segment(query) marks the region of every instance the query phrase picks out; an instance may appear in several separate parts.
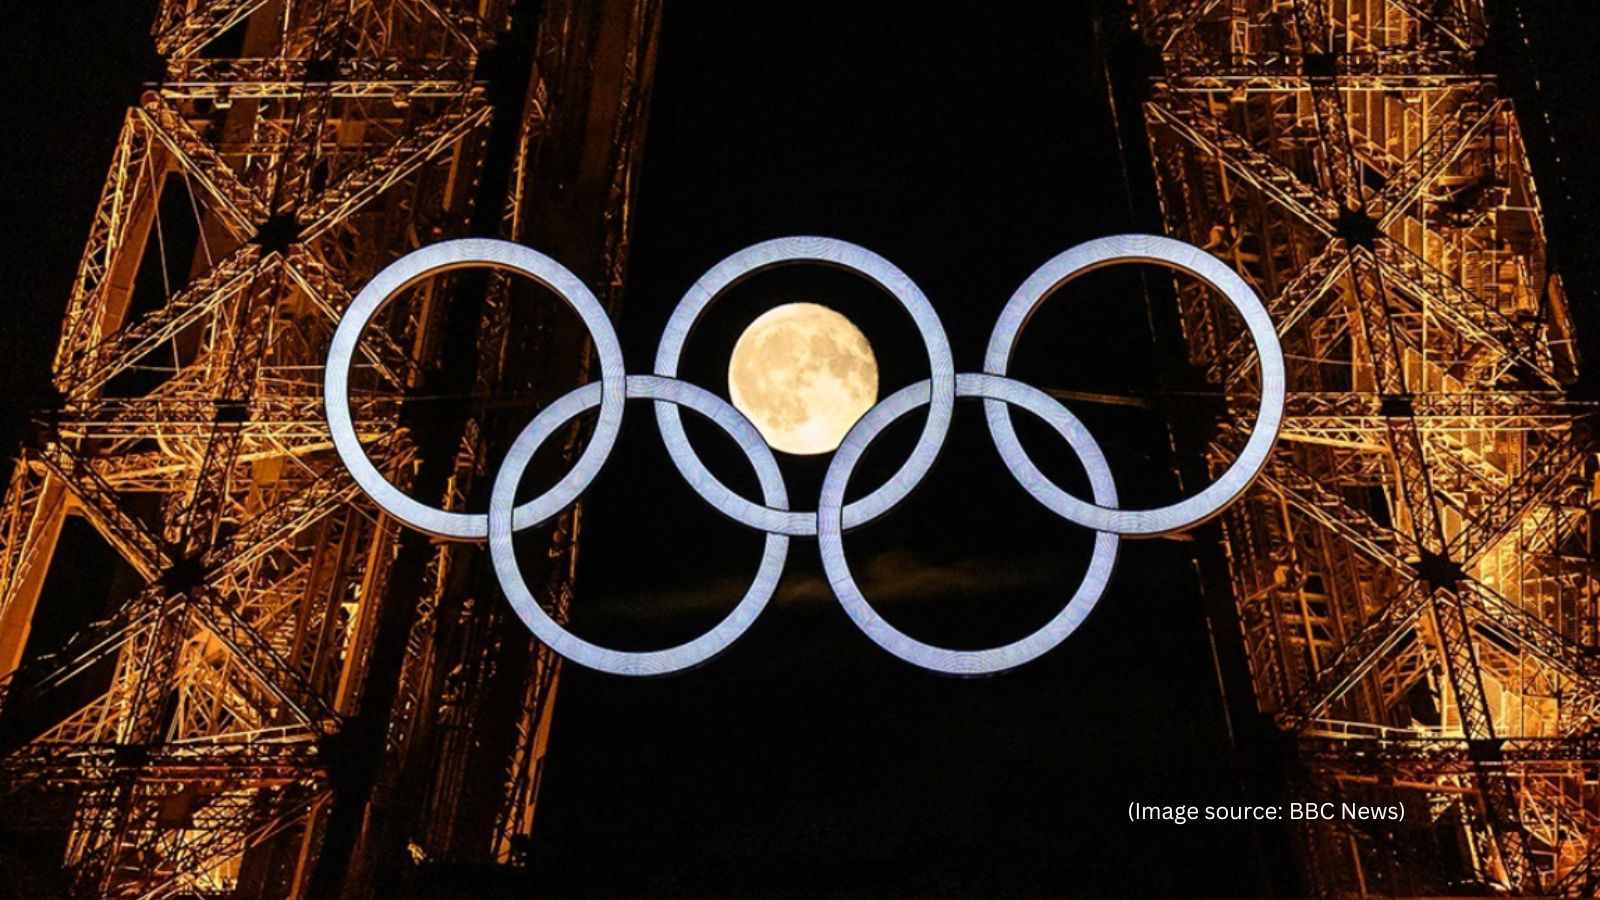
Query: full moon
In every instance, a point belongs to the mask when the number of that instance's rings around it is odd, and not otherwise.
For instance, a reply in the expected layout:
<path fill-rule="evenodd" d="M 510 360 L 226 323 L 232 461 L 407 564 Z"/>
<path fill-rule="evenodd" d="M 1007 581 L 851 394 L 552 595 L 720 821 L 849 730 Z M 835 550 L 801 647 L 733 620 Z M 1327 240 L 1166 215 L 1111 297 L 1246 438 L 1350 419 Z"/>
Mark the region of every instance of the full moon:
<path fill-rule="evenodd" d="M 729 365 L 729 385 L 732 402 L 755 426 L 770 446 L 782 452 L 800 455 L 822 454 L 836 449 L 852 425 L 877 401 L 878 367 L 868 339 L 845 316 L 820 304 L 793 303 L 778 306 L 756 318 L 737 339 Z"/>

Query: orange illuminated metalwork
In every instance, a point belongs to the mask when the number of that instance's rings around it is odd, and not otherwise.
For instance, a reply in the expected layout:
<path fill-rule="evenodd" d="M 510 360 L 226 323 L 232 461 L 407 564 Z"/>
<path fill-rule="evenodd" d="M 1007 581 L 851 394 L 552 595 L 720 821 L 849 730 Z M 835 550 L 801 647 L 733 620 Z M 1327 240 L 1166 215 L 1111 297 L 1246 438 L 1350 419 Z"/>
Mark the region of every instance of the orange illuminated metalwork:
<path fill-rule="evenodd" d="M 535 241 L 560 253 L 608 305 L 619 297 L 659 12 L 657 0 L 435 3 L 430 0 L 271 3 L 258 0 L 163 0 L 153 32 L 166 74 L 127 115 L 66 311 L 53 374 L 59 400 L 40 417 L 0 505 L 0 838 L 6 894 L 125 897 L 364 895 L 378 870 L 406 860 L 489 864 L 515 860 L 530 832 L 558 663 L 508 616 L 475 601 L 482 572 L 461 549 L 414 540 L 363 499 L 330 444 L 320 396 L 322 360 L 338 319 L 358 289 L 389 262 L 420 245 L 469 233 Z M 528 285 L 445 275 L 404 291 L 368 329 L 352 386 L 351 417 L 378 469 L 447 508 L 460 509 L 496 425 L 481 409 L 462 412 L 431 438 L 416 423 L 439 424 L 428 395 L 559 394 L 588 376 L 581 337 L 511 298 Z M 573 514 L 557 525 L 538 578 L 563 610 L 573 564 Z M 477 347 L 457 382 L 440 382 L 444 347 Z M 71 590 L 73 571 L 104 574 L 101 592 Z M 531 372 L 504 368 L 510 357 L 542 360 Z M 64 614 L 80 632 L 56 634 Z"/>
<path fill-rule="evenodd" d="M 1266 297 L 1290 363 L 1283 440 L 1255 488 L 1222 517 L 1238 627 L 1258 703 L 1294 741 L 1305 780 L 1296 799 L 1405 803 L 1405 826 L 1316 821 L 1303 827 L 1301 869 L 1311 890 L 1327 894 L 1455 894 L 1485 891 L 1593 896 L 1600 887 L 1599 673 L 1593 652 L 1600 637 L 1593 550 L 1595 450 L 1583 406 L 1569 397 L 1578 364 L 1562 279 L 1550 267 L 1541 212 L 1516 116 L 1474 59 L 1487 34 L 1482 2 L 1416 3 L 1405 0 L 1244 0 L 1232 3 L 1136 0 L 1136 20 L 1164 63 L 1144 112 L 1168 229 L 1224 258 Z M 1239 328 L 1202 290 L 1180 286 L 1181 321 L 1192 359 L 1230 397 L 1252 393 L 1250 355 Z M 1214 471 L 1234 458 L 1241 433 L 1226 422 L 1209 446 Z"/>

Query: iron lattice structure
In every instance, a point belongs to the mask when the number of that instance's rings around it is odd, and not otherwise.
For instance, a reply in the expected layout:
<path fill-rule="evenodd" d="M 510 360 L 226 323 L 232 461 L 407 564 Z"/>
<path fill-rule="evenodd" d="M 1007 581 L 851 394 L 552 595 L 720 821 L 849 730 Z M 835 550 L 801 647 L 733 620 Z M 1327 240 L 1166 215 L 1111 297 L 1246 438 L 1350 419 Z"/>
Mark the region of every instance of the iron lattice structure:
<path fill-rule="evenodd" d="M 1550 269 L 1541 213 L 1516 117 L 1475 60 L 1487 36 L 1481 0 L 1135 0 L 1135 20 L 1164 63 L 1144 111 L 1164 216 L 1170 230 L 1228 260 L 1266 297 L 1289 359 L 1289 405 L 1282 443 L 1255 488 L 1221 519 L 1239 628 L 1258 706 L 1294 741 L 1300 776 L 1290 799 L 1404 804 L 1403 823 L 1313 822 L 1300 829 L 1301 869 L 1310 889 L 1326 894 L 1544 893 L 1591 896 L 1600 890 L 1600 669 L 1595 557 L 1596 449 L 1583 404 L 1573 398 L 1577 358 L 1562 279 Z M 1208 446 L 1212 473 L 1226 465 L 1252 413 L 1255 369 L 1240 327 L 1195 285 L 1179 285 L 1180 317 L 1192 364 L 1223 389 L 1230 417 Z"/>
<path fill-rule="evenodd" d="M 166 75 L 127 115 L 66 310 L 53 376 L 58 395 L 25 444 L 0 507 L 0 790 L 0 893 L 27 897 L 365 896 L 393 870 L 439 863 L 516 863 L 526 851 L 558 666 L 504 612 L 471 547 L 412 538 L 365 503 L 332 452 L 320 405 L 320 364 L 337 318 L 358 288 L 387 262 L 422 244 L 471 232 L 528 241 L 563 259 L 610 304 L 619 296 L 660 4 L 648 0 L 163 0 L 153 32 Z M 426 281 L 395 301 L 365 335 L 355 414 L 373 455 L 396 482 L 455 509 L 470 502 L 497 431 L 492 411 L 459 400 L 490 393 L 527 398 L 513 417 L 588 378 L 581 334 L 524 283 L 465 271 Z M 558 604 L 568 597 L 577 519 L 571 514 L 549 533 L 543 580 Z"/>

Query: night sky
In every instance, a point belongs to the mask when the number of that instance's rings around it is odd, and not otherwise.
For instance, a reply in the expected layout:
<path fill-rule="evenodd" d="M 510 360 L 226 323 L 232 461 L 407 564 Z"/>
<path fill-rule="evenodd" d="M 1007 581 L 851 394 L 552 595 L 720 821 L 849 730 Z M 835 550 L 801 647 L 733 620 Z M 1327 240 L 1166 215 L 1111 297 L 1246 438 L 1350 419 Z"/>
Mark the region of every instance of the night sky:
<path fill-rule="evenodd" d="M 781 592 L 746 637 L 725 655 L 693 673 L 645 684 L 567 668 L 557 708 L 538 838 L 539 861 L 560 884 L 634 891 L 768 890 L 945 893 L 1251 894 L 1266 888 L 1261 845 L 1247 828 L 1130 826 L 1127 802 L 1240 802 L 1240 780 L 1188 545 L 1151 540 L 1125 544 L 1114 583 L 1088 624 L 1046 659 L 999 678 L 960 682 L 900 663 L 861 636 L 827 591 L 813 542 L 796 542 Z M 1091 15 L 1076 4 L 1037 5 L 1015 20 L 981 7 L 922 6 L 914 17 L 838 3 L 730 15 L 728 6 L 669 4 L 664 26 L 621 329 L 631 363 L 648 366 L 661 329 L 685 288 L 720 258 L 758 240 L 792 234 L 832 235 L 877 250 L 917 280 L 942 315 L 960 370 L 978 370 L 991 326 L 1006 298 L 1037 265 L 1081 240 L 1152 225 L 1152 205 L 1136 183 L 1133 220 Z M 1054 518 L 1014 484 L 989 441 L 979 403 L 962 403 L 940 465 L 894 515 L 848 536 L 846 547 L 864 591 L 893 623 L 925 641 L 972 649 L 1015 640 L 1049 620 L 1081 578 L 1090 534 Z M 615 466 L 598 481 L 587 506 L 574 629 L 616 647 L 661 647 L 693 637 L 733 606 L 755 566 L 761 539 L 712 513 L 675 474 L 644 407 L 635 406 Z M 1096 274 L 1062 293 L 1031 323 L 1019 350 L 1016 373 L 1038 386 L 1126 393 L 1154 389 L 1163 351 L 1152 346 L 1141 282 L 1129 272 Z M 721 391 L 733 338 L 763 308 L 797 299 L 831 304 L 861 324 L 884 365 L 882 394 L 929 374 L 914 327 L 885 295 L 844 274 L 792 269 L 746 281 L 717 303 L 685 350 L 685 376 Z M 1078 406 L 1110 457 L 1126 504 L 1175 500 L 1164 426 L 1153 413 Z M 859 497 L 900 465 L 924 418 L 912 414 L 875 447 L 853 483 Z M 1082 493 L 1082 475 L 1059 440 L 1023 431 L 1040 464 Z M 827 458 L 782 460 L 795 505 L 813 505 Z M 1141 133 L 1133 131 L 1132 179 L 1147 179 Z M 1125 35 L 1106 37 L 1100 48 L 1126 50 Z M 723 449 L 708 428 L 700 447 Z"/>
<path fill-rule="evenodd" d="M 1285 833 L 1204 822 L 1180 827 L 1127 823 L 1127 803 L 1270 803 L 1279 755 L 1243 693 L 1226 702 L 1218 682 L 1240 687 L 1235 634 L 1209 632 L 1206 613 L 1232 601 L 1202 587 L 1196 562 L 1216 558 L 1216 529 L 1199 528 L 1191 541 L 1124 541 L 1114 582 L 1085 627 L 1043 660 L 999 678 L 967 681 L 938 677 L 895 660 L 861 636 L 827 591 L 812 542 L 794 542 L 782 589 L 750 633 L 727 654 L 688 674 L 644 683 L 568 668 L 561 683 L 532 864 L 536 885 L 589 894 L 1234 895 L 1294 892 Z M 720 258 L 761 239 L 810 232 L 861 243 L 895 262 L 922 285 L 946 325 L 960 370 L 977 371 L 992 322 L 1011 291 L 1039 264 L 1082 239 L 1158 227 L 1137 101 L 1151 58 L 1128 32 L 1122 3 L 948 4 L 732 4 L 667 2 L 620 332 L 632 371 L 648 369 L 660 331 L 684 289 Z M 147 44 L 152 2 L 8 8 L 5 66 L 15 86 L 5 171 L 8 233 L 0 257 L 13 314 L 0 332 L 0 377 L 9 386 L 3 439 L 8 446 L 43 389 L 66 294 L 124 109 L 159 72 Z M 939 466 L 892 516 L 850 535 L 845 543 L 862 588 L 894 624 L 934 643 L 977 648 L 1016 639 L 1049 619 L 1082 576 L 1088 533 L 1053 518 L 1014 484 L 989 442 L 979 405 L 963 402 Z M 698 634 L 730 609 L 754 570 L 761 539 L 711 512 L 672 470 L 646 406 L 633 403 L 614 461 L 587 499 L 574 627 L 581 635 L 627 649 L 668 646 Z M 1591 296 L 1596 242 L 1580 216 L 1600 193 L 1595 167 L 1570 164 L 1595 140 L 1593 22 L 1573 24 L 1527 2 L 1532 50 L 1492 54 L 1524 110 L 1553 113 L 1529 131 L 1557 254 L 1575 298 Z M 1039 387 L 1146 395 L 1177 362 L 1159 278 L 1147 285 L 1131 270 L 1094 274 L 1060 293 L 1027 329 L 1014 372 Z M 885 296 L 846 276 L 806 268 L 753 278 L 722 298 L 689 343 L 683 376 L 722 393 L 731 341 L 752 317 L 780 302 L 818 301 L 845 311 L 866 333 L 881 360 L 884 394 L 928 374 L 913 328 Z M 1126 506 L 1176 500 L 1165 412 L 1073 404 L 1105 448 Z M 858 497 L 898 466 L 923 421 L 912 414 L 874 448 L 853 483 Z M 1047 472 L 1082 493 L 1082 477 L 1065 447 L 1018 418 L 1025 442 Z M 827 460 L 784 458 L 791 502 L 811 508 Z M 736 488 L 753 480 L 711 429 L 690 428 L 704 454 Z M 1122 153 L 1108 100 L 1107 62 L 1122 118 Z M 1183 405 L 1191 419 L 1210 415 L 1199 401 Z"/>

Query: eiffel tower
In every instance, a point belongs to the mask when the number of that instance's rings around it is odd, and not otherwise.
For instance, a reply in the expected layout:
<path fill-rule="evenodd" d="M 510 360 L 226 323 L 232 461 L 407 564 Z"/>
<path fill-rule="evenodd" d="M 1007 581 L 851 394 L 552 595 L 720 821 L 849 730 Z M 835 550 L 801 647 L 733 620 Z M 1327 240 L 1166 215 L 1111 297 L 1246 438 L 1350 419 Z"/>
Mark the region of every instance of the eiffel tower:
<path fill-rule="evenodd" d="M 1517 115 L 1481 64 L 1488 26 L 1482 0 L 1135 0 L 1135 21 L 1162 61 L 1144 116 L 1168 230 L 1226 259 L 1265 297 L 1289 358 L 1289 403 L 1280 447 L 1249 496 L 1222 515 L 1226 576 L 1256 704 L 1294 746 L 1299 770 L 1291 800 L 1401 805 L 1404 823 L 1303 821 L 1299 864 L 1310 890 L 1336 896 L 1502 893 L 1594 896 L 1600 889 L 1600 666 L 1595 544 L 1596 455 L 1591 406 L 1574 397 L 1578 361 L 1567 292 L 1550 263 L 1544 221 Z M 1214 473 L 1233 457 L 1249 419 L 1254 365 L 1239 323 L 1195 285 L 1179 285 L 1182 327 L 1192 363 L 1228 398 L 1228 420 L 1205 448 Z"/>
<path fill-rule="evenodd" d="M 56 395 L 37 415 L 0 508 L 0 821 L 0 893 L 23 897 L 366 897 L 399 867 L 515 865 L 527 849 L 559 666 L 504 609 L 472 549 L 422 540 L 367 505 L 333 453 L 321 412 L 319 368 L 335 323 L 355 291 L 388 262 L 423 244 L 470 234 L 533 242 L 558 255 L 612 305 L 620 294 L 660 9 L 660 0 L 162 0 L 151 35 L 166 72 L 126 116 L 64 316 L 52 374 Z M 488 405 L 436 398 L 515 397 L 524 411 L 588 378 L 581 334 L 530 284 L 468 272 L 430 279 L 395 300 L 365 336 L 354 413 L 369 451 L 395 483 L 456 509 L 477 501 L 497 420 Z M 574 566 L 576 519 L 552 528 L 539 579 L 563 603 Z M 68 635 L 34 625 L 62 614 L 88 625 Z"/>

